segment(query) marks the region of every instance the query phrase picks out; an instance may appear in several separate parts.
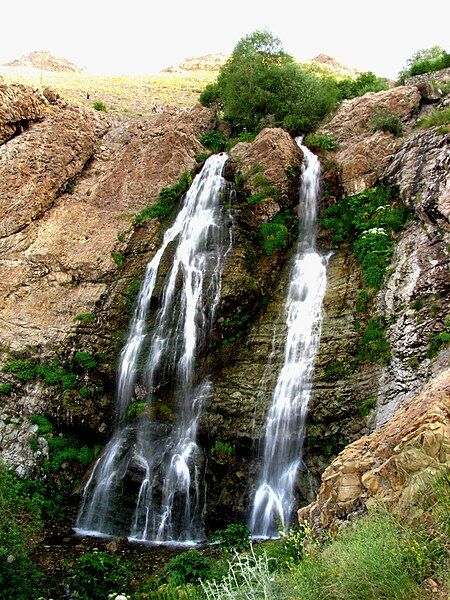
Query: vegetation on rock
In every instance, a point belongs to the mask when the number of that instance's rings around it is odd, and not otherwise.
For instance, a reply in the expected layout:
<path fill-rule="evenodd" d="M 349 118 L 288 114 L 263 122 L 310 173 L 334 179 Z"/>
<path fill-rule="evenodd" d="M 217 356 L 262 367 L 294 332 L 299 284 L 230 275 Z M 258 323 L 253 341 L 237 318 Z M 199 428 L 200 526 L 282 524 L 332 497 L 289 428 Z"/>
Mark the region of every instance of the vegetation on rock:
<path fill-rule="evenodd" d="M 408 77 L 436 71 L 449 67 L 450 67 L 450 54 L 437 45 L 427 49 L 422 49 L 415 52 L 407 61 L 406 65 L 399 74 L 399 82 L 403 84 Z"/>
<path fill-rule="evenodd" d="M 185 193 L 189 188 L 192 182 L 192 177 L 189 171 L 185 171 L 178 182 L 171 186 L 165 187 L 159 194 L 157 203 L 147 206 L 138 214 L 134 217 L 134 224 L 139 225 L 144 224 L 153 218 L 164 219 L 170 214 L 175 204 Z"/>

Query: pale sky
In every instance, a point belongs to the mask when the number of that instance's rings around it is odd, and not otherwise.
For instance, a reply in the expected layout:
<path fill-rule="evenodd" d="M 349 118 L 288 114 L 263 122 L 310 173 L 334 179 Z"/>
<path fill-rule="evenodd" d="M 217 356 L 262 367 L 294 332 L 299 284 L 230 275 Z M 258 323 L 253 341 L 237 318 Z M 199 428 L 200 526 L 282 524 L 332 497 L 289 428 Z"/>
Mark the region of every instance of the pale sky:
<path fill-rule="evenodd" d="M 268 29 L 282 40 L 285 50 L 300 60 L 308 60 L 320 53 L 328 54 L 347 65 L 362 70 L 372 70 L 378 75 L 394 78 L 415 50 L 438 45 L 450 51 L 450 4 L 443 0 L 434 0 L 418 8 L 412 0 L 374 0 L 370 2 L 351 0 L 231 0 L 219 1 L 193 0 L 76 0 L 69 2 L 62 0 L 5 0 L 0 7 L 2 30 L 0 38 L 0 63 L 12 60 L 33 50 L 47 50 L 70 60 L 94 73 L 109 74 L 153 74 L 188 57 L 223 51 L 229 53 L 241 37 L 257 29 Z"/>

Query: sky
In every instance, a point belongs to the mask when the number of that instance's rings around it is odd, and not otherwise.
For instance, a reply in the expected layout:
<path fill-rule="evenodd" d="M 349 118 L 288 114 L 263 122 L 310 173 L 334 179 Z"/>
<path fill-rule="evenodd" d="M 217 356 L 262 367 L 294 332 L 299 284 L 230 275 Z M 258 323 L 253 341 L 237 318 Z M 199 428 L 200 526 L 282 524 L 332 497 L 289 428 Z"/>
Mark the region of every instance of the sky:
<path fill-rule="evenodd" d="M 325 53 L 349 66 L 364 71 L 370 70 L 381 76 L 395 78 L 408 59 L 416 50 L 439 45 L 450 52 L 450 5 L 445 0 L 433 0 L 428 9 L 423 4 L 418 11 L 411 0 L 378 0 L 369 2 L 350 0 L 228 0 L 220 2 L 216 0 L 76 0 L 17 0 L 2 3 L 0 12 L 3 25 L 0 40 L 0 63 L 9 61 L 35 50 L 46 50 L 70 60 L 96 74 L 153 74 L 166 67 L 175 65 L 187 57 L 219 52 L 230 53 L 241 37 L 258 29 L 268 29 L 280 38 L 286 51 L 299 60 L 308 60 L 320 53 Z"/>

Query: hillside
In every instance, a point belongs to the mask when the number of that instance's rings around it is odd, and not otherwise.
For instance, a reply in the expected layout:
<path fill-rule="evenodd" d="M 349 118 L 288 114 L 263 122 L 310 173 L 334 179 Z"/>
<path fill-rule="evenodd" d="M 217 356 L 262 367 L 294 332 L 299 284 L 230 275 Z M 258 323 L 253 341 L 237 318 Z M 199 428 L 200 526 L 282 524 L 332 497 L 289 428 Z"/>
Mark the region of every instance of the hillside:
<path fill-rule="evenodd" d="M 5 64 L 4 66 L 33 68 L 46 71 L 55 72 L 63 72 L 78 73 L 84 71 L 82 69 L 70 61 L 64 58 L 55 56 L 55 55 L 48 51 L 42 50 L 37 50 Z"/>

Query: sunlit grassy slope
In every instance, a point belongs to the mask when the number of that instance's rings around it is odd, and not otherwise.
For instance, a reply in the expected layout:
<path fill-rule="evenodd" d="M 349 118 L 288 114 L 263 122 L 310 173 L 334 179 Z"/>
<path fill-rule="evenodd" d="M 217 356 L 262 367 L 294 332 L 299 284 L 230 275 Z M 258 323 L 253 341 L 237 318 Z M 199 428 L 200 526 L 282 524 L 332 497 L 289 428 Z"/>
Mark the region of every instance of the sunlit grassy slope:
<path fill-rule="evenodd" d="M 74 104 L 90 106 L 96 101 L 100 101 L 104 103 L 109 111 L 128 114 L 135 116 L 151 114 L 153 108 L 165 105 L 182 106 L 189 106 L 195 104 L 198 100 L 198 96 L 205 86 L 217 77 L 217 72 L 205 71 L 197 71 L 177 73 L 162 73 L 152 76 L 102 76 L 79 73 L 42 71 L 32 68 L 0 66 L 0 74 L 7 83 L 15 82 L 30 85 L 36 88 L 52 87 L 66 100 Z"/>

